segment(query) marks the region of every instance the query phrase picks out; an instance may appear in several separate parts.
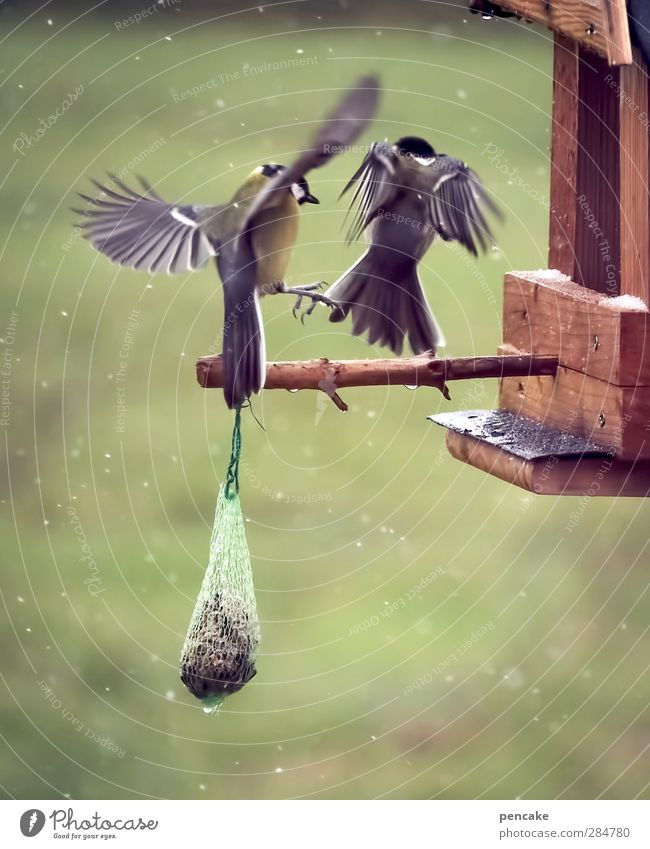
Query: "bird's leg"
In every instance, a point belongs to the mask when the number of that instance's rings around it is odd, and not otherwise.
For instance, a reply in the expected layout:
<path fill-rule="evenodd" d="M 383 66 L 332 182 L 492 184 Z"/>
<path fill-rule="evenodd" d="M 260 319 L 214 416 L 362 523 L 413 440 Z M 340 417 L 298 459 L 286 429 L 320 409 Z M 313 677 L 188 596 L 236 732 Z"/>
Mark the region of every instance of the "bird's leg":
<path fill-rule="evenodd" d="M 307 298 L 311 299 L 311 303 L 307 309 L 301 314 L 301 320 L 304 324 L 304 319 L 314 311 L 319 302 L 333 309 L 338 305 L 326 296 L 317 291 L 319 289 L 327 285 L 325 281 L 319 281 L 314 283 L 290 287 L 280 280 L 275 286 L 274 293 L 281 293 L 295 295 L 296 299 L 294 306 L 292 310 L 294 317 L 297 317 L 297 313 L 301 306 L 303 298 Z"/>

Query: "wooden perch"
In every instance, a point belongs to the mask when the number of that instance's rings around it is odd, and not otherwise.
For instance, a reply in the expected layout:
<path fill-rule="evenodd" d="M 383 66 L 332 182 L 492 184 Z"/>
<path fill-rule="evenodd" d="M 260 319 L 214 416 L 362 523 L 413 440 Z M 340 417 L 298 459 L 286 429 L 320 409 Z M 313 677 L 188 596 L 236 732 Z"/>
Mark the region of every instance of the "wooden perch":
<path fill-rule="evenodd" d="M 510 354 L 506 355 L 442 359 L 427 354 L 405 358 L 336 361 L 325 358 L 311 360 L 268 363 L 265 389 L 303 390 L 301 389 L 323 390 L 341 410 L 347 410 L 347 406 L 337 394 L 339 389 L 349 387 L 386 385 L 427 386 L 439 389 L 446 398 L 450 398 L 446 385 L 446 381 L 479 378 L 524 377 L 535 375 L 556 375 L 559 360 L 556 356 Z M 220 356 L 201 357 L 196 363 L 197 379 L 202 388 L 223 388 L 223 364 Z"/>

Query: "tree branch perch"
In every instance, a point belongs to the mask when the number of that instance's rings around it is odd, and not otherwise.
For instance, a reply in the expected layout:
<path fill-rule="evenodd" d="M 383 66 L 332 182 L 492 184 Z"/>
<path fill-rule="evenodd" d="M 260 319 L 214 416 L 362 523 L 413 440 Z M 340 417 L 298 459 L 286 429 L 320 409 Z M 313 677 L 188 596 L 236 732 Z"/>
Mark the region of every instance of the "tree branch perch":
<path fill-rule="evenodd" d="M 444 359 L 425 354 L 406 358 L 337 361 L 324 358 L 304 361 L 268 362 L 265 389 L 300 390 L 304 389 L 323 390 L 339 408 L 346 411 L 347 407 L 338 395 L 338 390 L 348 387 L 387 385 L 427 386 L 439 389 L 446 398 L 450 398 L 446 385 L 447 381 L 480 378 L 494 378 L 539 375 L 556 375 L 559 360 L 556 356 L 514 354 Z M 203 388 L 223 388 L 223 364 L 220 356 L 207 356 L 199 359 L 196 364 L 197 380 Z"/>

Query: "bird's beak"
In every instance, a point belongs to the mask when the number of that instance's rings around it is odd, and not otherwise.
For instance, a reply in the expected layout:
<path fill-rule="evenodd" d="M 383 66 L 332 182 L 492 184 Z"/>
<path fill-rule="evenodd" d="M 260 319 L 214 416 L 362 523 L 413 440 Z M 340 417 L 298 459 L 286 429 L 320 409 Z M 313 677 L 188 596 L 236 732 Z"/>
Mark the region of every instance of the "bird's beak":
<path fill-rule="evenodd" d="M 320 203 L 319 199 L 315 197 L 315 196 L 311 194 L 307 194 L 303 199 L 304 203 L 318 204 Z"/>

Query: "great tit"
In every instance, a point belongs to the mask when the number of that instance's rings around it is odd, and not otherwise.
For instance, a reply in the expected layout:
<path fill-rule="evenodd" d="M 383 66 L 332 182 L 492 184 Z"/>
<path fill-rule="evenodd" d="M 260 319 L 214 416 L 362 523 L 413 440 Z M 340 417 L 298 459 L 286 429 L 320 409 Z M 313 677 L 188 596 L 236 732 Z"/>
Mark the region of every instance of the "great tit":
<path fill-rule="evenodd" d="M 355 186 L 350 211 L 356 207 L 347 238 L 348 244 L 365 232 L 370 246 L 360 259 L 327 290 L 327 296 L 338 305 L 330 314 L 330 322 L 342 321 L 350 312 L 353 320 L 352 334 L 367 335 L 368 342 L 388 347 L 397 355 L 401 354 L 405 336 L 414 354 L 435 350 L 446 343 L 425 298 L 416 267 L 438 234 L 445 241 L 456 240 L 472 254 L 477 255 L 477 243 L 484 251 L 492 236 L 483 211 L 487 209 L 500 218 L 500 212 L 483 188 L 476 174 L 463 162 L 435 151 L 425 139 L 407 136 L 391 145 L 385 142 L 374 142 L 359 168 L 343 190 L 342 195 Z"/>
<path fill-rule="evenodd" d="M 165 202 L 146 181 L 139 177 L 143 193 L 135 192 L 111 174 L 112 188 L 93 181 L 102 194 L 97 198 L 81 195 L 90 205 L 86 211 L 73 210 L 82 216 L 79 224 L 90 243 L 116 263 L 149 272 L 178 273 L 200 268 L 214 256 L 224 289 L 223 357 L 224 363 L 224 397 L 229 408 L 240 407 L 251 395 L 261 390 L 266 374 L 264 335 L 259 305 L 259 295 L 285 292 L 297 297 L 295 312 L 303 297 L 332 306 L 328 298 L 316 291 L 323 283 L 288 288 L 283 279 L 297 238 L 299 209 L 303 203 L 319 203 L 311 193 L 304 175 L 350 147 L 373 117 L 379 98 L 379 83 L 375 77 L 365 77 L 350 88 L 316 134 L 310 146 L 288 167 L 269 163 L 255 169 L 226 205 L 181 205 Z"/>

